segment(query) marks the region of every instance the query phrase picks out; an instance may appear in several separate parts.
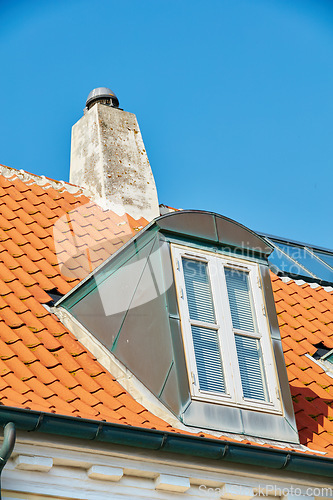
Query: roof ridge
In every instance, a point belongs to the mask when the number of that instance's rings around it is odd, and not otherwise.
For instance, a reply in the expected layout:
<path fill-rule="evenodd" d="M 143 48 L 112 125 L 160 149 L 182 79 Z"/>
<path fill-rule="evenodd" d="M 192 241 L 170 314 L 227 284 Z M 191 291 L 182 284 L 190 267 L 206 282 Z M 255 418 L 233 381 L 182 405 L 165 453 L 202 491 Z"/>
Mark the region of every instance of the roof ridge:
<path fill-rule="evenodd" d="M 20 170 L 0 164 L 0 175 L 2 175 L 9 180 L 15 176 L 20 180 L 26 183 L 31 181 L 43 188 L 47 189 L 51 187 L 60 191 L 60 190 L 64 188 L 71 194 L 75 196 L 79 196 L 84 195 L 90 198 L 91 194 L 89 190 L 73 184 L 62 180 L 58 180 L 47 177 L 44 175 L 39 175 L 20 169 Z"/>
<path fill-rule="evenodd" d="M 40 176 L 26 171 L 22 169 L 19 170 L 0 164 L 0 175 L 9 180 L 13 180 L 14 176 L 29 186 L 29 183 L 33 182 L 37 185 L 44 189 L 48 189 L 53 188 L 59 191 L 66 190 L 67 192 L 75 197 L 85 196 L 89 201 L 95 204 L 104 211 L 111 211 L 121 217 L 125 215 L 130 218 L 130 215 L 126 213 L 124 206 L 122 204 L 116 203 L 111 200 L 101 197 L 94 196 L 92 192 L 88 188 L 79 186 L 65 181 L 52 179 L 43 175 Z M 138 219 L 131 217 L 134 221 L 145 221 L 142 217 Z"/>

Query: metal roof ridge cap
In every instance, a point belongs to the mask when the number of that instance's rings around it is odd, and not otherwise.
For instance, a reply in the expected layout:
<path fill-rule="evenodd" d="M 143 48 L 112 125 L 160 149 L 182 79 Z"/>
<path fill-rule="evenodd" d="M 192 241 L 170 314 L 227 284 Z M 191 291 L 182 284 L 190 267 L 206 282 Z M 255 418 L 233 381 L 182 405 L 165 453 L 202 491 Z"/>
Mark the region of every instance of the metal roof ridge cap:
<path fill-rule="evenodd" d="M 296 472 L 332 477 L 333 467 L 333 458 L 303 453 L 287 449 L 285 450 L 268 447 L 201 437 L 141 427 L 129 426 L 121 424 L 54 414 L 10 407 L 0 407 L 0 423 L 14 422 L 18 429 L 29 432 L 36 431 L 70 437 L 66 432 L 67 427 L 56 425 L 56 421 L 65 421 L 70 428 L 92 426 L 92 435 L 85 432 L 79 437 L 74 435 L 74 438 L 78 438 L 131 446 L 155 450 L 162 450 L 187 455 L 199 456 L 209 459 L 219 459 L 241 464 L 266 467 L 278 470 L 284 469 Z M 107 433 L 108 428 L 120 433 L 119 438 L 115 440 L 103 438 L 103 429 Z M 28 429 L 22 420 L 26 418 L 33 421 Z M 150 438 L 156 435 L 156 445 L 152 446 L 151 439 L 148 442 L 147 433 Z M 210 445 L 216 446 L 216 454 L 212 457 L 212 449 L 207 449 Z M 133 434 L 141 434 L 141 440 L 135 440 Z M 51 420 L 51 429 L 45 424 L 46 419 Z M 186 453 L 185 442 L 190 443 L 190 448 Z M 130 438 L 123 439 L 124 432 L 128 434 Z M 244 451 L 250 455 L 244 460 Z M 273 461 L 266 460 L 268 454 Z M 3 418 L 6 413 L 9 418 Z"/>

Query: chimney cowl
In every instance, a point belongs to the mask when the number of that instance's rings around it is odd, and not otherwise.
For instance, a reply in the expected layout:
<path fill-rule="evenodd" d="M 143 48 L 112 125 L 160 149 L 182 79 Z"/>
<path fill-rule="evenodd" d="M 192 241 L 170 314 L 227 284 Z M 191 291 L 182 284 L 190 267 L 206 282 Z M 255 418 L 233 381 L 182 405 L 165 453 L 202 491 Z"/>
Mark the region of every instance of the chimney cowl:
<path fill-rule="evenodd" d="M 119 101 L 117 97 L 112 90 L 106 87 L 100 87 L 92 90 L 89 94 L 86 101 L 86 107 L 88 110 L 97 102 L 101 102 L 107 105 L 118 108 L 119 106 Z"/>

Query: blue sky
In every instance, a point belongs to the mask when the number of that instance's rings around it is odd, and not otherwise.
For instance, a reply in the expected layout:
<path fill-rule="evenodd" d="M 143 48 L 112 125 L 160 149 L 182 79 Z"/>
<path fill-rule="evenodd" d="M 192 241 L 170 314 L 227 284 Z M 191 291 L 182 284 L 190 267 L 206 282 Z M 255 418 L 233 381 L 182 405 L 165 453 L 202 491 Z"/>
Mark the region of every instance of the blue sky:
<path fill-rule="evenodd" d="M 157 185 L 160 202 L 176 207 L 211 210 L 232 218 L 255 230 L 333 248 L 332 198 L 333 186 L 333 2 L 320 0 L 133 0 L 92 2 L 84 0 L 31 1 L 1 0 L 0 5 L 0 87 L 2 99 L 0 117 L 0 163 L 57 179 L 69 180 L 70 128 L 80 118 L 89 91 L 98 86 L 108 86 L 117 94 L 121 107 L 137 116 Z"/>

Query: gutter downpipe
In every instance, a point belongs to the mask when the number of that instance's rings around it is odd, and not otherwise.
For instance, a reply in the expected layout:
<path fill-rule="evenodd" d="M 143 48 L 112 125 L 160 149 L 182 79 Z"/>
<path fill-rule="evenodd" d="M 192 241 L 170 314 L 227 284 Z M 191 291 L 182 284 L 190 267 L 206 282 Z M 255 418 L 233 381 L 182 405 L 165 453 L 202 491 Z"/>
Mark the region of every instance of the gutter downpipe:
<path fill-rule="evenodd" d="M 82 439 L 118 445 L 122 445 L 204 458 L 278 470 L 284 469 L 290 472 L 333 478 L 333 459 L 325 457 L 283 449 L 279 449 L 227 441 L 184 434 L 156 430 L 80 418 L 7 407 L 0 407 L 0 425 L 9 422 L 14 423 L 18 431 L 41 432 L 71 438 Z"/>
<path fill-rule="evenodd" d="M 16 438 L 16 431 L 14 422 L 10 422 L 5 425 L 4 430 L 4 438 L 3 443 L 0 450 L 0 500 L 2 499 L 1 490 L 1 474 L 3 469 L 7 462 L 10 457 L 14 447 Z"/>

